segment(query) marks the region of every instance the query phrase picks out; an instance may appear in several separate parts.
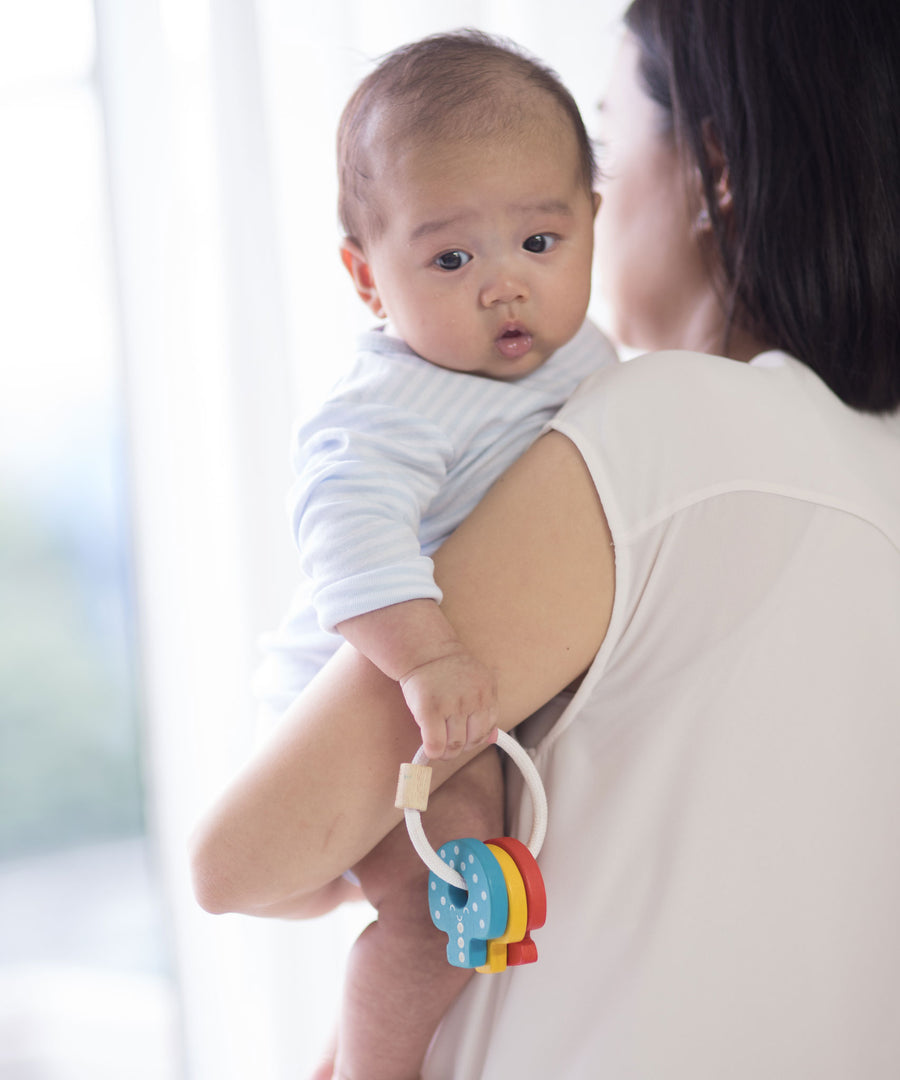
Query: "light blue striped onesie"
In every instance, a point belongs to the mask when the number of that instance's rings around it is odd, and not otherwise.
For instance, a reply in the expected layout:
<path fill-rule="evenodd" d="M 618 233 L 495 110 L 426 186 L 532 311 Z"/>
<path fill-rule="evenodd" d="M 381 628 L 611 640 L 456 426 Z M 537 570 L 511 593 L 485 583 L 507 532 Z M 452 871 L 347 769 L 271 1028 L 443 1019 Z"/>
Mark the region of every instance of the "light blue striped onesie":
<path fill-rule="evenodd" d="M 292 438 L 292 464 L 296 479 L 289 496 L 291 524 L 307 584 L 298 590 L 278 630 L 263 639 L 264 660 L 254 679 L 255 692 L 270 719 L 281 713 L 343 642 L 333 627 L 344 619 L 417 597 L 441 600 L 429 556 L 472 510 L 500 474 L 524 452 L 584 378 L 617 358 L 606 337 L 587 320 L 575 336 L 534 372 L 516 381 L 503 381 L 445 369 L 426 362 L 400 340 L 376 329 L 361 336 L 355 362 L 313 417 L 298 426 Z"/>

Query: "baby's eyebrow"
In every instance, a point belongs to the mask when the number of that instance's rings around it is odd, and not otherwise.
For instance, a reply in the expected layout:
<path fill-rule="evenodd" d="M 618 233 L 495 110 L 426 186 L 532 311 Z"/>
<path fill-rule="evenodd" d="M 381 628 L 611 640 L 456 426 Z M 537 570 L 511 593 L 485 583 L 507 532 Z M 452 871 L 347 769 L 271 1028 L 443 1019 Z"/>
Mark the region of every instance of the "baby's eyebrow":
<path fill-rule="evenodd" d="M 410 233 L 409 238 L 410 243 L 417 241 L 423 237 L 440 231 L 452 225 L 455 225 L 474 215 L 467 213 L 459 213 L 445 218 L 426 221 L 416 226 Z"/>
<path fill-rule="evenodd" d="M 572 216 L 573 212 L 572 208 L 569 203 L 563 200 L 553 199 L 539 201 L 535 203 L 521 204 L 517 204 L 512 208 L 519 213 L 526 214 L 534 212 Z"/>
<path fill-rule="evenodd" d="M 443 218 L 430 220 L 420 223 L 412 229 L 409 235 L 408 242 L 413 243 L 427 236 L 453 226 L 458 225 L 475 216 L 474 212 L 464 212 Z M 568 202 L 560 199 L 549 199 L 530 203 L 514 204 L 511 208 L 513 212 L 522 215 L 537 213 L 542 213 L 572 216 L 574 212 Z"/>

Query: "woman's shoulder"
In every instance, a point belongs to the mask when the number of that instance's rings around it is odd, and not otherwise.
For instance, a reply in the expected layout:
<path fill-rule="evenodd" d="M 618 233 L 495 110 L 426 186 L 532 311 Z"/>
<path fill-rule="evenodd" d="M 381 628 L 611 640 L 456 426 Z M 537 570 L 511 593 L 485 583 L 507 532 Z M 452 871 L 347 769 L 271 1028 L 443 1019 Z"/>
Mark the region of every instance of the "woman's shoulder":
<path fill-rule="evenodd" d="M 841 402 L 808 366 L 786 353 L 775 350 L 762 353 L 748 363 L 699 352 L 672 350 L 648 353 L 601 370 L 584 381 L 560 414 L 563 419 L 586 419 L 599 435 L 620 428 L 625 435 L 651 439 L 678 434 L 689 437 L 689 443 L 703 443 L 715 438 L 731 444 L 730 432 L 745 429 L 768 441 L 789 429 L 854 424 L 864 417 Z"/>
<path fill-rule="evenodd" d="M 640 453 L 641 458 L 652 457 L 655 447 L 667 453 L 692 447 L 700 452 L 712 442 L 730 444 L 729 434 L 739 429 L 755 430 L 761 436 L 775 413 L 786 415 L 803 411 L 797 403 L 798 363 L 785 354 L 773 353 L 748 364 L 697 352 L 672 350 L 648 353 L 601 370 L 584 381 L 559 414 L 555 426 L 579 430 L 584 441 Z"/>
<path fill-rule="evenodd" d="M 652 504 L 687 505 L 729 491 L 763 491 L 845 508 L 867 507 L 864 516 L 874 513 L 900 524 L 900 499 L 895 478 L 900 472 L 900 414 L 885 418 L 852 410 L 837 398 L 808 366 L 782 352 L 767 352 L 747 364 L 691 351 L 653 352 L 599 372 L 584 382 L 553 423 L 574 442 L 592 470 L 603 497 L 631 504 L 634 513 L 651 511 Z"/>
<path fill-rule="evenodd" d="M 602 369 L 583 383 L 573 402 L 576 407 L 593 407 L 601 398 L 615 401 L 630 399 L 650 407 L 663 404 L 670 413 L 675 409 L 691 412 L 716 403 L 724 407 L 741 405 L 744 400 L 741 395 L 764 389 L 776 379 L 781 382 L 796 376 L 799 363 L 786 353 L 774 351 L 761 354 L 748 364 L 719 356 L 686 350 L 665 350 L 647 353 Z"/>

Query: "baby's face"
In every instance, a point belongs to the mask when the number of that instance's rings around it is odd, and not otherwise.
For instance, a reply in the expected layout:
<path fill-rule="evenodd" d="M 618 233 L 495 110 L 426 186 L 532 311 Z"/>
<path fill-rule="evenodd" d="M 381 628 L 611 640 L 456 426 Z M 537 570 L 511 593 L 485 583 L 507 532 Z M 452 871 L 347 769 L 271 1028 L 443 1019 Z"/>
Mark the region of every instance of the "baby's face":
<path fill-rule="evenodd" d="M 575 334 L 585 317 L 590 291 L 594 201 L 580 174 L 575 135 L 554 112 L 551 123 L 523 125 L 518 133 L 498 140 L 407 149 L 386 166 L 378 202 L 388 226 L 366 251 L 381 305 L 399 335 L 421 356 L 439 366 L 500 379 L 516 379 L 533 371 Z"/>

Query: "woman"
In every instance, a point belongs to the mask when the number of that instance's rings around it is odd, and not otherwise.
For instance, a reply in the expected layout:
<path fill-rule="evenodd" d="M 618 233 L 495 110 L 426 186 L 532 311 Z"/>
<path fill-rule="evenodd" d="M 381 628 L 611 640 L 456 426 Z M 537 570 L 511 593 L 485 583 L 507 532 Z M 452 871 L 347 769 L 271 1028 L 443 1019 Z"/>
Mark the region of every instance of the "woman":
<path fill-rule="evenodd" d="M 825 4 L 795 0 L 636 0 L 626 15 L 628 33 L 602 113 L 605 177 L 597 229 L 600 272 L 623 341 L 656 352 L 590 379 L 437 557 L 446 613 L 474 654 L 497 671 L 503 725 L 532 747 L 549 794 L 550 826 L 541 861 L 550 902 L 537 965 L 472 983 L 443 1025 L 430 1055 L 426 1078 L 607 1077 L 632 1080 L 893 1077 L 900 1075 L 900 865 L 900 663 L 900 90 L 900 17 L 892 0 Z M 391 805 L 397 764 L 414 754 L 418 738 L 394 685 L 346 648 L 296 704 L 273 744 L 232 784 L 197 836 L 197 892 L 207 908 L 273 915 L 309 912 L 341 896 L 340 876 L 399 822 Z"/>

